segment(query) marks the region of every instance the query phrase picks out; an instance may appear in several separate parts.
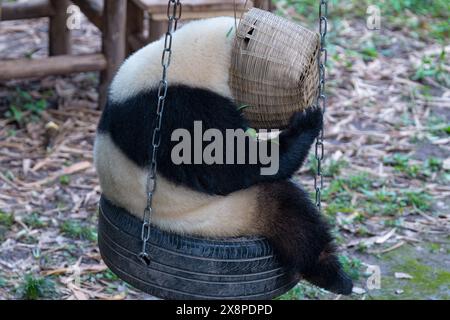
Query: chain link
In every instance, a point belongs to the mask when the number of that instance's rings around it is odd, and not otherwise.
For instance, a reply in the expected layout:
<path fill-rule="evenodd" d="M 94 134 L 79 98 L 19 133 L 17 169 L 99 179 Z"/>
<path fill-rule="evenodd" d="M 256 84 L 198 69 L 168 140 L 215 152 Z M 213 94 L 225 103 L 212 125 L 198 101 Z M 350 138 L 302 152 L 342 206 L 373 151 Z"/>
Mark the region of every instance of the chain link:
<path fill-rule="evenodd" d="M 319 78 L 318 91 L 316 106 L 322 110 L 323 115 L 325 114 L 327 106 L 327 99 L 325 91 L 326 77 L 326 68 L 328 56 L 326 45 L 326 37 L 328 30 L 328 22 L 327 18 L 328 12 L 328 0 L 319 0 L 319 22 L 320 44 L 320 51 L 318 57 Z M 315 158 L 317 162 L 317 171 L 314 180 L 314 186 L 316 194 L 315 201 L 317 206 L 321 211 L 321 203 L 322 191 L 324 187 L 324 182 L 322 168 L 322 162 L 324 158 L 324 130 L 322 129 L 317 139 L 315 149 Z"/>
<path fill-rule="evenodd" d="M 168 88 L 167 73 L 171 62 L 172 54 L 173 33 L 176 31 L 182 12 L 181 0 L 169 0 L 167 10 L 168 28 L 164 40 L 164 47 L 161 58 L 162 72 L 162 77 L 158 87 L 158 96 L 156 114 L 156 118 L 152 138 L 152 156 L 149 168 L 146 187 L 147 201 L 143 216 L 143 221 L 141 233 L 142 249 L 139 255 L 140 260 L 146 265 L 150 265 L 150 258 L 147 252 L 147 245 L 151 235 L 151 220 L 153 211 L 152 206 L 153 198 L 156 188 L 157 160 L 158 150 L 161 144 L 161 132 L 162 122 Z"/>

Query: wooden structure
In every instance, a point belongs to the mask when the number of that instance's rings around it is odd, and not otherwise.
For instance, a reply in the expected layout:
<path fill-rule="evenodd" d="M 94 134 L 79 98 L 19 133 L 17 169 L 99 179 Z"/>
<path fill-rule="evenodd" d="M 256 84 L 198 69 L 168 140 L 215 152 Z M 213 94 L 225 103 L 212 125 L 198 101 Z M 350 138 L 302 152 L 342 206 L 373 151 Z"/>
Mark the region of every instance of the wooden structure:
<path fill-rule="evenodd" d="M 155 40 L 162 36 L 167 31 L 167 0 L 130 0 L 128 4 L 128 27 L 127 31 L 128 47 L 129 52 L 135 51 L 146 44 Z M 222 16 L 234 16 L 236 12 L 238 19 L 244 11 L 254 5 L 262 9 L 271 10 L 271 0 L 198 0 L 182 0 L 182 21 L 192 20 Z M 143 21 L 146 13 L 149 19 L 148 28 L 148 35 L 144 36 L 145 33 Z"/>
<path fill-rule="evenodd" d="M 3 3 L 0 12 L 0 21 L 27 19 L 49 17 L 49 57 L 35 60 L 24 59 L 0 61 L 0 80 L 7 80 L 20 78 L 41 77 L 51 75 L 62 75 L 72 73 L 94 71 L 101 71 L 101 76 L 99 94 L 99 108 L 103 107 L 106 102 L 107 91 L 110 81 L 125 57 L 126 11 L 127 0 L 86 0 L 72 1 L 81 8 L 83 12 L 102 32 L 102 52 L 84 55 L 72 55 L 71 44 L 71 32 L 66 25 L 68 16 L 67 9 L 72 2 L 68 0 L 32 0 L 27 2 L 9 3 Z"/>
<path fill-rule="evenodd" d="M 0 80 L 61 75 L 80 72 L 101 71 L 99 94 L 99 109 L 105 105 L 109 84 L 118 68 L 128 54 L 140 48 L 146 44 L 160 37 L 167 30 L 167 0 L 31 0 L 26 2 L 8 2 L 0 4 L 0 21 L 15 20 L 49 17 L 49 57 L 35 60 L 23 59 L 0 61 Z M 67 26 L 68 13 L 67 9 L 72 3 L 78 6 L 87 18 L 102 31 L 102 52 L 84 55 L 73 55 L 71 48 L 71 31 Z M 195 19 L 219 16 L 234 16 L 235 10 L 239 16 L 245 9 L 246 0 L 183 0 L 183 21 Z M 266 9 L 270 9 L 271 0 L 254 0 L 255 6 Z M 144 32 L 145 27 L 144 18 L 147 14 L 149 18 L 149 32 Z M 247 8 L 253 5 L 250 0 L 247 3 Z"/>

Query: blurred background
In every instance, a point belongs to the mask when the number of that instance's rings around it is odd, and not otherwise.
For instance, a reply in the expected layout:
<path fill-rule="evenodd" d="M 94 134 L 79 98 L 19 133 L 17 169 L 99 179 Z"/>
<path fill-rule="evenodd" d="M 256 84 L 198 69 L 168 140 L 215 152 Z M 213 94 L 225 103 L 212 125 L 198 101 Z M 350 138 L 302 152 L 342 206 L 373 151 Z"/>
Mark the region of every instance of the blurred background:
<path fill-rule="evenodd" d="M 450 299 L 449 219 L 450 215 L 450 70 L 449 20 L 450 4 L 447 0 L 329 0 L 328 58 L 327 91 L 329 102 L 326 118 L 324 214 L 331 223 L 342 253 L 341 260 L 356 282 L 354 295 L 344 298 L 302 283 L 280 299 Z M 52 12 L 44 11 L 48 1 L 2 1 L 0 18 L 0 89 L 0 299 L 153 299 L 122 282 L 102 263 L 96 243 L 97 204 L 100 192 L 92 163 L 92 147 L 99 115 L 98 106 L 106 85 L 122 57 L 111 42 L 111 32 L 127 38 L 123 48 L 126 55 L 161 34 L 161 1 L 126 1 L 129 5 L 127 31 L 123 23 L 99 22 L 97 1 L 86 8 L 86 0 L 77 3 L 87 15 L 66 11 Z M 283 1 L 254 3 L 313 29 L 318 30 L 318 0 Z M 191 19 L 233 12 L 231 4 L 218 6 L 207 7 L 187 15 Z M 315 163 L 313 155 L 297 177 L 312 194 Z M 73 18 L 70 40 L 57 28 L 67 21 L 67 15 Z M 122 12 L 123 7 L 110 5 L 104 12 Z M 130 25 L 130 14 L 143 19 Z M 147 2 L 146 10 L 135 5 L 139 2 Z M 35 18 L 49 13 L 51 18 Z M 42 62 L 49 55 L 57 58 Z M 34 19 L 10 20 L 14 17 Z M 18 3 L 21 9 L 11 10 Z"/>

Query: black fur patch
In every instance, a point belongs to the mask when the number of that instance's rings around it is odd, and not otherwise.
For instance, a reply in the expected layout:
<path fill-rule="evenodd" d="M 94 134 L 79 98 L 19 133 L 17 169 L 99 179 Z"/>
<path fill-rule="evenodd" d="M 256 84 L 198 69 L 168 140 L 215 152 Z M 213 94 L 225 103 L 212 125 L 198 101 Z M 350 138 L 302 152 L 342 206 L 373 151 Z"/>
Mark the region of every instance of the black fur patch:
<path fill-rule="evenodd" d="M 309 195 L 299 186 L 289 181 L 262 184 L 259 199 L 261 218 L 260 230 L 273 244 L 282 260 L 296 270 L 308 281 L 316 285 L 339 294 L 351 294 L 353 285 L 351 280 L 343 271 L 336 255 L 332 237 L 328 226 L 319 213 L 316 207 L 311 201 Z"/>
<path fill-rule="evenodd" d="M 193 137 L 194 121 L 202 121 L 204 131 L 211 129 L 218 129 L 225 135 L 226 129 L 247 129 L 248 125 L 235 103 L 229 99 L 207 90 L 178 85 L 170 87 L 168 91 L 165 110 L 162 123 L 162 142 L 158 155 L 158 170 L 166 179 L 198 191 L 210 194 L 225 195 L 241 189 L 247 188 L 257 183 L 282 180 L 290 178 L 302 165 L 314 140 L 317 136 L 322 126 L 322 115 L 320 110 L 309 110 L 305 113 L 296 114 L 292 119 L 291 126 L 280 135 L 280 164 L 278 174 L 271 176 L 264 176 L 260 174 L 261 164 L 228 164 L 200 165 L 189 164 L 175 165 L 171 160 L 172 149 L 178 142 L 170 142 L 172 133 L 176 129 L 182 128 L 189 131 Z M 119 103 L 109 101 L 103 113 L 98 129 L 100 133 L 108 133 L 114 142 L 128 158 L 141 167 L 147 167 L 152 154 L 151 141 L 156 118 L 157 90 L 151 90 Z"/>

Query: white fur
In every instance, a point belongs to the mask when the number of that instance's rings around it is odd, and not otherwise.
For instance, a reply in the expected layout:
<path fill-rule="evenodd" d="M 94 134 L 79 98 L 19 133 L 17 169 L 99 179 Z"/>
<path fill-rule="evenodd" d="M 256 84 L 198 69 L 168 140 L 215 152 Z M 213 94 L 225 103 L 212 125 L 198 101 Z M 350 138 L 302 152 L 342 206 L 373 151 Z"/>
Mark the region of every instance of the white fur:
<path fill-rule="evenodd" d="M 181 84 L 199 88 L 207 89 L 230 98 L 231 92 L 228 83 L 235 23 L 235 19 L 227 16 L 191 22 L 184 26 L 173 35 L 173 52 L 168 74 L 168 81 L 170 85 Z M 110 98 L 114 101 L 122 101 L 144 90 L 157 87 L 162 75 L 161 57 L 164 44 L 164 38 L 150 44 L 133 54 L 120 68 L 111 86 Z"/>
<path fill-rule="evenodd" d="M 212 196 L 194 191 L 182 186 L 174 184 L 158 175 L 157 184 L 157 189 L 154 196 L 153 205 L 154 214 L 152 222 L 162 229 L 179 233 L 219 237 L 249 235 L 256 234 L 257 203 L 258 187 L 253 187 L 233 193 L 227 196 Z M 108 134 L 99 134 L 96 139 L 94 151 L 95 163 L 103 193 L 106 197 L 117 205 L 126 209 L 138 217 L 142 218 L 146 202 L 145 188 L 146 184 L 147 171 L 140 168 L 128 159 L 114 144 Z"/>
<path fill-rule="evenodd" d="M 217 237 L 247 235 L 255 234 L 258 188 L 254 187 L 236 192 L 227 196 L 212 196 L 191 190 L 186 187 L 172 183 L 158 175 L 157 189 L 153 201 L 154 214 L 152 222 L 162 229 L 175 232 Z M 191 22 L 173 34 L 173 53 L 168 75 L 169 85 L 181 84 L 210 90 L 230 98 L 231 94 L 228 82 L 235 22 L 234 18 L 223 17 Z M 147 171 L 138 167 L 122 153 L 107 134 L 99 134 L 96 139 L 95 148 L 95 163 L 103 193 L 108 199 L 137 216 L 142 217 L 146 201 L 146 183 Z M 120 102 L 145 90 L 157 87 L 162 73 L 161 58 L 164 40 L 161 39 L 136 52 L 122 65 L 111 86 L 110 99 L 115 102 Z"/>

